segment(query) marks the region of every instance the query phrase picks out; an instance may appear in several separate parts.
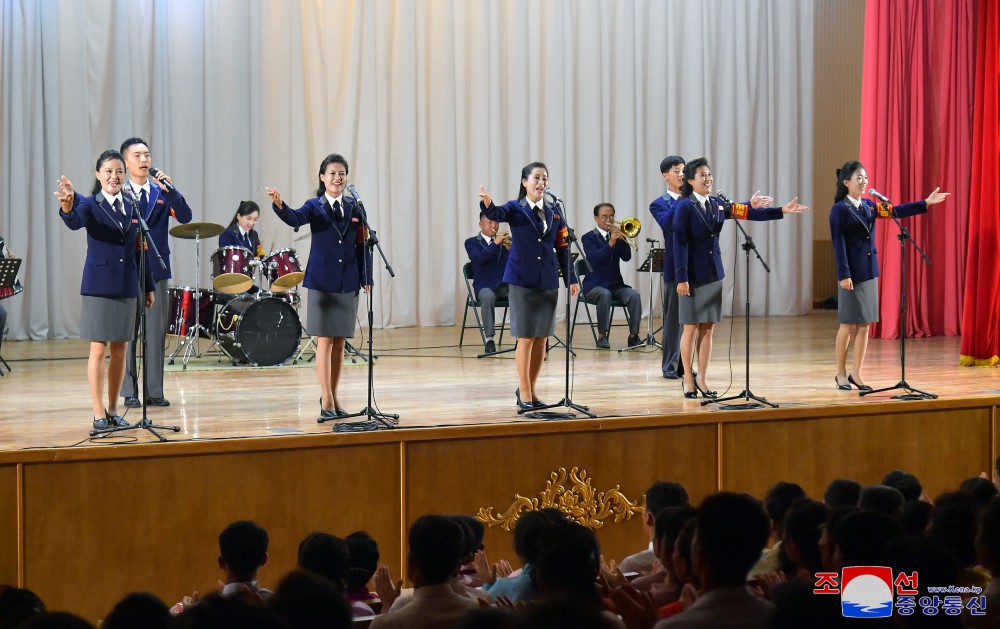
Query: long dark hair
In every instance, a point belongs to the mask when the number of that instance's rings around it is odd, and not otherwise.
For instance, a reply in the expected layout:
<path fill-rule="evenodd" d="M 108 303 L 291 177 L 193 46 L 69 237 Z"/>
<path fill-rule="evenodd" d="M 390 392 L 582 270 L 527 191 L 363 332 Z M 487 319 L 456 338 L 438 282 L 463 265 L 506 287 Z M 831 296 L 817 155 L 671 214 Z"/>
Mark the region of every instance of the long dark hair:
<path fill-rule="evenodd" d="M 124 159 L 121 153 L 113 149 L 107 149 L 99 156 L 95 168 L 95 172 L 100 170 L 102 165 L 107 162 L 113 160 L 117 160 L 121 161 L 124 167 Z M 95 195 L 103 189 L 99 179 L 95 178 L 95 182 L 90 195 Z"/>
<path fill-rule="evenodd" d="M 318 176 L 322 176 L 329 165 L 333 163 L 338 163 L 343 165 L 345 169 L 345 174 L 349 174 L 349 168 L 348 163 L 342 155 L 333 153 L 326 156 L 319 167 Z M 316 196 L 318 197 L 323 195 L 325 191 L 325 186 L 321 180 L 316 192 Z"/>
<path fill-rule="evenodd" d="M 526 196 L 526 189 L 523 183 L 530 175 L 533 170 L 537 168 L 541 168 L 545 170 L 547 175 L 547 168 L 545 164 L 539 161 L 535 161 L 522 168 L 518 194 L 518 201 Z"/>
<path fill-rule="evenodd" d="M 698 169 L 703 166 L 710 167 L 706 157 L 701 157 L 686 163 L 684 170 L 684 181 L 681 186 L 681 197 L 689 197 L 693 192 L 693 188 L 688 182 L 688 180 L 693 179 Z"/>
<path fill-rule="evenodd" d="M 845 163 L 841 168 L 837 170 L 837 181 L 834 202 L 838 203 L 844 199 L 847 195 L 847 189 L 843 182 L 850 180 L 857 170 L 865 168 L 859 160 L 852 160 Z"/>
<path fill-rule="evenodd" d="M 236 225 L 238 221 L 238 217 L 247 216 L 255 212 L 259 214 L 260 209 L 257 203 L 251 200 L 240 201 L 240 204 L 229 225 L 230 228 Z"/>

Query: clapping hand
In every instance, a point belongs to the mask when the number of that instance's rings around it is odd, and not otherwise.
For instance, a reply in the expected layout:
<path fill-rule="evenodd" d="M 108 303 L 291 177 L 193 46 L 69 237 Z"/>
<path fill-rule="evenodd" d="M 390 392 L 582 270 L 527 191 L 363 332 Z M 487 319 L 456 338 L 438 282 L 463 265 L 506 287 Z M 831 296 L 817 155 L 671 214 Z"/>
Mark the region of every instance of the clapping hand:
<path fill-rule="evenodd" d="M 376 569 L 374 577 L 374 587 L 382 602 L 382 608 L 381 613 L 387 613 L 395 601 L 399 597 L 403 583 L 402 578 L 394 583 L 392 579 L 387 565 L 383 564 Z"/>

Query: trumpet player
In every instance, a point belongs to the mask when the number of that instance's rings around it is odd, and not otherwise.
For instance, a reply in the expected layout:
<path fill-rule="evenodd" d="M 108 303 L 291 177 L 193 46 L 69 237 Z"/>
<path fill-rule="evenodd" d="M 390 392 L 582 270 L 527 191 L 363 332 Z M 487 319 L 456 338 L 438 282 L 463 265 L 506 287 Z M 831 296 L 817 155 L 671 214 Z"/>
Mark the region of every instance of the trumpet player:
<path fill-rule="evenodd" d="M 508 299 L 508 284 L 502 280 L 509 255 L 511 236 L 509 230 L 499 230 L 499 223 L 488 218 L 484 213 L 480 211 L 479 218 L 480 234 L 465 240 L 465 247 L 472 265 L 473 283 L 473 290 L 480 305 L 485 341 L 485 353 L 496 353 L 495 334 L 495 306 L 498 299 Z"/>
<path fill-rule="evenodd" d="M 620 261 L 631 261 L 632 249 L 615 220 L 615 207 L 610 203 L 599 203 L 594 209 L 595 229 L 585 234 L 580 241 L 593 269 L 583 279 L 583 291 L 586 302 L 596 306 L 598 323 L 598 335 L 597 348 L 610 349 L 609 337 L 612 299 L 616 300 L 625 305 L 628 314 L 629 328 L 628 347 L 638 345 L 641 341 L 638 335 L 642 311 L 640 294 L 624 282 L 620 269 Z"/>

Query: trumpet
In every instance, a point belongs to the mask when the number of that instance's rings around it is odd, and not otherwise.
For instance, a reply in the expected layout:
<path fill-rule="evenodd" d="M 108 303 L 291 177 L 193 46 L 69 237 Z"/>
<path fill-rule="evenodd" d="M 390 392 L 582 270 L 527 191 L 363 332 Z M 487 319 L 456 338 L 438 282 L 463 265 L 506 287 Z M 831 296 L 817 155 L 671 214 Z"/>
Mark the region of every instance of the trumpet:
<path fill-rule="evenodd" d="M 630 217 L 622 220 L 621 222 L 615 222 L 611 224 L 613 228 L 618 229 L 625 241 L 637 251 L 638 246 L 634 239 L 641 232 L 641 223 L 639 219 Z"/>
<path fill-rule="evenodd" d="M 503 237 L 500 244 L 505 247 L 509 250 L 511 246 L 512 242 L 512 234 L 508 231 L 503 231 Z M 493 233 L 494 238 L 499 233 L 499 229 L 495 229 Z"/>

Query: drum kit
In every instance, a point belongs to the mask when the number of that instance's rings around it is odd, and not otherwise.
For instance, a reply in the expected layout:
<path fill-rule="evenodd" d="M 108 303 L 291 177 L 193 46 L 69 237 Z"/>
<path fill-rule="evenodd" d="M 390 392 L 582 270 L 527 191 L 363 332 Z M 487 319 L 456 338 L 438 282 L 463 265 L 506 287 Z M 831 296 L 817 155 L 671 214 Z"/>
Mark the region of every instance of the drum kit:
<path fill-rule="evenodd" d="M 208 353 L 216 346 L 235 363 L 248 363 L 255 366 L 276 366 L 293 357 L 299 347 L 302 331 L 298 310 L 301 302 L 297 287 L 304 277 L 296 251 L 290 248 L 280 249 L 258 259 L 254 252 L 244 247 L 219 247 L 210 255 L 212 289 L 177 286 L 169 287 L 168 334 L 177 335 L 177 345 L 169 357 L 169 364 L 183 349 L 183 362 L 185 370 L 192 357 L 200 357 Z M 195 240 L 196 255 L 195 276 L 200 279 L 201 239 L 219 236 L 226 228 L 216 223 L 201 222 L 178 225 L 169 230 L 171 235 L 178 238 Z M 212 339 L 204 353 L 200 351 L 200 338 Z"/>

